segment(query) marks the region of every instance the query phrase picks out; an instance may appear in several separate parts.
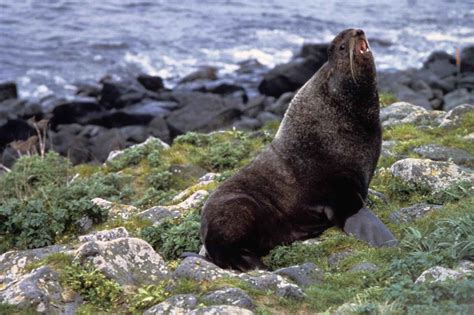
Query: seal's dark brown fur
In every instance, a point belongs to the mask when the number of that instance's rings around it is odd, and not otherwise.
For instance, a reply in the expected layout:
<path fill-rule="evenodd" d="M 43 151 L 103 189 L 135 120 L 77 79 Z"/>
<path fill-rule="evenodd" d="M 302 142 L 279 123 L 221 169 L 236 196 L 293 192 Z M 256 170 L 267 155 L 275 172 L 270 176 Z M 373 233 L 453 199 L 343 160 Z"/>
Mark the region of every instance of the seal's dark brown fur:
<path fill-rule="evenodd" d="M 336 36 L 330 46 L 328 62 L 300 89 L 289 106 L 275 139 L 254 161 L 220 186 L 210 197 L 204 207 L 202 215 L 201 235 L 207 251 L 208 258 L 221 267 L 245 270 L 264 267 L 259 258 L 276 246 L 317 236 L 333 225 L 344 227 L 347 219 L 363 209 L 369 186 L 380 153 L 381 141 L 381 131 L 375 67 L 371 52 L 359 50 L 365 43 L 354 45 L 354 41 L 366 41 L 362 30 L 348 29 Z M 367 230 L 359 216 L 352 221 L 356 227 L 349 230 Z M 356 47 L 353 57 L 353 74 L 351 70 L 349 47 Z"/>

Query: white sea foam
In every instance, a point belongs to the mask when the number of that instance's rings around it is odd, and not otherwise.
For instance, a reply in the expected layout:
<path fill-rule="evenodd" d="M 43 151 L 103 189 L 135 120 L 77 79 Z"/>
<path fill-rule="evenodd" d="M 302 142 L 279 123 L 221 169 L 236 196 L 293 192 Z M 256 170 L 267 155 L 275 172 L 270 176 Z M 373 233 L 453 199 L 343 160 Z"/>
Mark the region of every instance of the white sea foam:
<path fill-rule="evenodd" d="M 158 71 L 152 63 L 151 59 L 149 56 L 142 53 L 135 54 L 128 52 L 127 51 L 124 57 L 125 62 L 139 66 L 142 70 L 148 74 L 153 75 L 158 75 Z"/>

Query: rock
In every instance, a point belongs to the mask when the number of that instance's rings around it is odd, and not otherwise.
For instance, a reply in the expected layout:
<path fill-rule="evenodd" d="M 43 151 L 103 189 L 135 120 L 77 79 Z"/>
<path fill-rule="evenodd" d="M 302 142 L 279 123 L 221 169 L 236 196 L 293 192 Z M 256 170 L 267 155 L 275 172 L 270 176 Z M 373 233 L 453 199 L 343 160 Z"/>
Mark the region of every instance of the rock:
<path fill-rule="evenodd" d="M 345 259 L 354 254 L 353 251 L 354 250 L 348 249 L 335 253 L 331 254 L 327 259 L 329 267 L 332 269 L 334 269 Z"/>
<path fill-rule="evenodd" d="M 152 315 L 157 314 L 155 315 L 172 314 L 186 314 L 190 311 L 198 306 L 198 300 L 196 296 L 191 294 L 182 294 L 176 295 L 171 297 L 160 303 L 150 308 L 143 313 L 145 315 Z"/>
<path fill-rule="evenodd" d="M 293 98 L 295 94 L 296 93 L 290 92 L 286 92 L 279 97 L 277 101 L 270 106 L 266 108 L 266 110 L 271 112 L 282 117 L 285 113 L 287 109 L 289 104 Z"/>
<path fill-rule="evenodd" d="M 132 125 L 145 126 L 149 124 L 153 120 L 154 116 L 147 114 L 131 114 L 124 111 L 119 111 L 117 112 L 105 112 L 97 116 L 92 117 L 89 119 L 85 118 L 82 122 L 82 124 L 91 125 L 96 125 L 101 126 L 107 128 L 119 128 Z"/>
<path fill-rule="evenodd" d="M 415 104 L 426 109 L 431 109 L 431 105 L 428 98 L 421 93 L 419 93 L 411 88 L 407 86 L 399 84 L 400 85 L 395 85 L 392 89 L 393 93 L 397 99 L 401 100 L 402 101 L 410 103 Z"/>
<path fill-rule="evenodd" d="M 462 74 L 458 80 L 458 88 L 465 88 L 472 93 L 474 93 L 474 71 L 470 73 L 468 73 Z"/>
<path fill-rule="evenodd" d="M 61 297 L 62 289 L 61 285 L 59 283 L 59 275 L 52 269 L 48 266 L 44 266 L 34 270 L 28 274 L 21 277 L 10 283 L 4 288 L 0 289 L 0 302 L 16 306 L 20 308 L 34 308 L 37 313 L 44 314 L 62 314 L 64 309 L 64 304 Z"/>
<path fill-rule="evenodd" d="M 109 219 L 110 218 L 115 218 L 119 217 L 126 220 L 128 219 L 134 214 L 138 212 L 137 208 L 133 206 L 116 203 L 111 202 L 101 198 L 95 198 L 90 201 L 96 205 L 103 209 L 108 210 Z"/>
<path fill-rule="evenodd" d="M 194 90 L 201 92 L 217 94 L 223 96 L 238 99 L 244 103 L 248 101 L 248 98 L 245 89 L 241 86 L 234 83 L 228 82 L 212 82 L 204 85 Z"/>
<path fill-rule="evenodd" d="M 100 85 L 94 82 L 82 82 L 80 83 L 75 83 L 76 90 L 75 94 L 78 96 L 90 97 L 97 98 L 100 96 L 101 89 Z"/>
<path fill-rule="evenodd" d="M 169 101 L 161 101 L 145 99 L 139 103 L 125 107 L 122 111 L 128 114 L 147 115 L 155 117 L 165 117 L 173 110 L 179 108 L 179 104 L 175 102 Z"/>
<path fill-rule="evenodd" d="M 82 128 L 81 126 L 74 124 L 69 125 L 59 125 L 57 132 L 50 131 L 49 134 L 52 148 L 60 154 L 69 158 L 71 162 L 75 165 L 88 162 L 92 159 L 91 152 L 90 144 L 88 139 L 78 133 L 77 127 Z"/>
<path fill-rule="evenodd" d="M 453 91 L 449 93 L 444 96 L 444 110 L 448 111 L 459 105 L 464 104 L 474 104 L 474 93 L 470 93 L 466 88 L 462 88 Z"/>
<path fill-rule="evenodd" d="M 134 238 L 119 238 L 109 241 L 91 241 L 83 244 L 76 250 L 74 260 L 78 261 L 82 264 L 91 264 L 109 278 L 115 280 L 122 285 L 138 285 L 155 284 L 157 281 L 165 279 L 169 276 L 169 272 L 165 262 L 160 255 L 156 253 L 150 245 L 142 239 Z"/>
<path fill-rule="evenodd" d="M 299 54 L 299 56 L 304 58 L 309 57 L 313 57 L 319 60 L 323 63 L 327 61 L 328 57 L 327 53 L 329 48 L 329 44 L 322 44 L 304 43 Z"/>
<path fill-rule="evenodd" d="M 5 100 L 13 99 L 17 99 L 18 95 L 16 83 L 12 82 L 3 82 L 5 83 L 0 83 L 0 103 L 4 101 Z"/>
<path fill-rule="evenodd" d="M 418 106 L 405 102 L 396 102 L 380 110 L 380 119 L 384 127 L 385 126 L 389 126 L 397 124 L 402 120 L 412 114 L 419 115 L 425 114 L 428 112 L 425 108 Z"/>
<path fill-rule="evenodd" d="M 179 81 L 179 83 L 194 82 L 192 81 L 203 80 L 208 80 L 210 81 L 217 80 L 217 74 L 218 70 L 216 67 L 208 66 L 204 66 L 199 69 L 187 75 Z"/>
<path fill-rule="evenodd" d="M 438 205 L 433 205 L 425 203 L 420 203 L 405 208 L 401 208 L 401 209 L 390 214 L 389 218 L 392 222 L 396 223 L 403 222 L 410 222 L 420 218 L 433 211 L 439 210 L 443 207 Z"/>
<path fill-rule="evenodd" d="M 416 80 L 411 86 L 411 87 L 416 93 L 416 94 L 421 96 L 425 99 L 429 100 L 433 98 L 434 96 L 434 94 L 430 87 L 425 81 L 421 80 Z"/>
<path fill-rule="evenodd" d="M 103 85 L 100 95 L 99 101 L 102 107 L 107 109 L 116 108 L 122 108 L 134 104 L 138 103 L 143 100 L 146 94 L 138 89 L 133 85 L 121 82 L 115 82 L 106 80 Z"/>
<path fill-rule="evenodd" d="M 262 127 L 262 124 L 258 119 L 244 116 L 242 116 L 240 120 L 233 123 L 233 127 L 239 130 L 256 130 Z"/>
<path fill-rule="evenodd" d="M 265 124 L 270 122 L 279 121 L 281 120 L 281 117 L 269 112 L 261 112 L 256 118 L 261 124 Z"/>
<path fill-rule="evenodd" d="M 120 227 L 109 230 L 99 231 L 89 234 L 81 236 L 79 236 L 79 242 L 82 243 L 94 241 L 95 242 L 100 241 L 104 242 L 105 241 L 109 241 L 114 240 L 120 238 L 124 238 L 129 237 L 129 234 L 127 230 L 123 227 Z"/>
<path fill-rule="evenodd" d="M 196 309 L 186 314 L 189 315 L 243 315 L 251 315 L 255 314 L 251 311 L 241 307 L 225 305 L 221 305 L 217 306 L 211 306 L 198 309 Z"/>
<path fill-rule="evenodd" d="M 389 202 L 389 199 L 382 193 L 369 188 L 368 191 L 367 203 L 370 205 L 372 204 L 373 206 L 374 202 L 380 202 L 386 204 L 390 203 Z"/>
<path fill-rule="evenodd" d="M 422 157 L 437 161 L 451 161 L 457 164 L 466 165 L 470 166 L 474 164 L 474 157 L 468 152 L 462 149 L 446 147 L 433 144 L 427 144 L 413 149 L 414 152 L 418 154 Z"/>
<path fill-rule="evenodd" d="M 474 72 L 474 45 L 472 45 L 464 48 L 461 53 L 461 70 L 463 73 L 468 72 Z"/>
<path fill-rule="evenodd" d="M 398 142 L 394 140 L 384 140 L 383 142 L 382 140 L 381 156 L 384 157 L 393 157 L 397 155 L 393 152 L 393 150 Z"/>
<path fill-rule="evenodd" d="M 395 176 L 406 182 L 428 188 L 435 192 L 443 190 L 456 183 L 463 181 L 474 181 L 474 172 L 469 169 L 460 167 L 451 162 L 446 162 L 434 161 L 427 159 L 422 159 L 406 158 L 408 159 L 399 160 L 391 166 L 391 173 Z"/>
<path fill-rule="evenodd" d="M 155 117 L 148 125 L 148 133 L 150 136 L 158 139 L 165 143 L 169 143 L 171 142 L 171 138 L 169 129 L 167 124 L 164 118 L 160 117 Z"/>
<path fill-rule="evenodd" d="M 39 248 L 20 251 L 9 251 L 1 255 L 0 256 L 0 273 L 2 276 L 3 280 L 0 280 L 0 283 L 4 285 L 16 279 L 25 272 L 25 267 L 30 264 L 39 261 L 52 254 L 67 251 L 69 247 L 58 245 L 50 246 Z"/>
<path fill-rule="evenodd" d="M 223 98 L 214 94 L 206 94 L 198 92 L 182 92 L 175 95 L 179 103 L 182 108 L 172 112 L 166 119 L 171 131 L 175 135 L 185 133 L 189 131 L 198 131 L 207 132 L 229 126 L 240 117 L 241 111 L 237 103 Z"/>
<path fill-rule="evenodd" d="M 449 279 L 456 280 L 462 279 L 465 275 L 461 272 L 439 266 L 435 266 L 426 270 L 416 279 L 415 283 L 434 282 L 441 282 L 445 281 Z"/>
<path fill-rule="evenodd" d="M 26 122 L 22 120 L 16 119 L 11 119 L 4 122 L 5 123 L 0 122 L 0 150 L 4 149 L 8 144 L 14 141 L 21 140 L 26 140 L 32 136 L 36 135 L 36 130 Z"/>
<path fill-rule="evenodd" d="M 267 97 L 263 95 L 258 95 L 248 101 L 243 109 L 243 114 L 251 117 L 254 118 L 262 111 L 263 111 L 265 106 L 265 102 Z"/>
<path fill-rule="evenodd" d="M 148 90 L 153 91 L 158 91 L 164 89 L 164 85 L 162 77 L 144 74 L 142 74 L 137 77 L 137 81 L 145 88 Z"/>
<path fill-rule="evenodd" d="M 44 116 L 42 107 L 38 103 L 31 101 L 15 99 L 8 99 L 0 103 L 0 125 L 5 122 L 9 119 L 18 119 L 27 120 L 30 118 L 34 117 L 36 121 L 41 120 Z"/>
<path fill-rule="evenodd" d="M 90 217 L 86 216 L 83 216 L 83 217 L 76 221 L 74 224 L 77 228 L 80 233 L 87 233 L 92 227 L 94 222 L 93 221 Z"/>
<path fill-rule="evenodd" d="M 71 124 L 76 123 L 85 124 L 85 120 L 89 117 L 99 114 L 102 110 L 99 104 L 94 102 L 85 102 L 73 101 L 71 102 L 63 103 L 55 107 L 52 111 L 52 117 L 50 120 L 50 125 L 52 130 L 56 131 L 58 126 L 64 124 Z"/>
<path fill-rule="evenodd" d="M 354 272 L 365 271 L 367 272 L 376 271 L 379 269 L 375 264 L 368 262 L 363 262 L 352 266 L 349 270 L 349 272 Z"/>
<path fill-rule="evenodd" d="M 308 286 L 313 284 L 322 283 L 324 275 L 323 271 L 317 267 L 314 263 L 305 263 L 305 264 L 288 267 L 279 269 L 274 272 L 275 273 L 288 278 L 293 281 L 300 286 Z"/>
<path fill-rule="evenodd" d="M 218 290 L 206 294 L 202 297 L 209 303 L 206 304 L 214 304 L 231 305 L 240 307 L 248 309 L 252 309 L 255 307 L 250 296 L 246 292 L 241 289 L 237 288 L 226 288 Z"/>
<path fill-rule="evenodd" d="M 170 218 L 175 218 L 180 217 L 181 213 L 178 209 L 172 210 L 169 209 L 164 206 L 156 206 L 140 212 L 136 214 L 139 217 L 152 221 L 154 225 L 158 225 L 162 223 L 165 219 Z"/>
<path fill-rule="evenodd" d="M 174 277 L 178 279 L 189 279 L 197 281 L 211 281 L 227 277 L 239 279 L 247 283 L 254 289 L 267 291 L 268 290 L 273 290 L 279 296 L 298 299 L 302 298 L 305 295 L 297 285 L 290 283 L 280 276 L 269 272 L 257 271 L 252 275 L 245 273 L 237 273 L 233 271 L 224 270 L 209 262 L 196 257 L 188 257 L 183 260 L 174 273 Z"/>
<path fill-rule="evenodd" d="M 308 81 L 317 70 L 325 63 L 327 59 L 317 59 L 316 57 L 310 56 L 311 57 L 297 59 L 285 64 L 279 65 L 265 74 L 258 87 L 259 90 L 262 94 L 270 96 L 279 97 L 286 92 L 295 91 Z"/>
<path fill-rule="evenodd" d="M 456 268 L 456 269 L 465 274 L 474 272 L 474 261 L 470 260 L 461 260 Z"/>
<path fill-rule="evenodd" d="M 437 76 L 442 78 L 451 75 L 455 74 L 457 71 L 455 58 L 449 54 L 443 51 L 436 51 L 431 54 L 425 62 L 423 68 L 427 69 L 434 73 Z"/>
<path fill-rule="evenodd" d="M 134 150 L 147 146 L 151 145 L 152 146 L 156 146 L 164 150 L 169 149 L 169 145 L 158 138 L 152 137 L 148 137 L 148 139 L 142 143 L 131 146 L 128 148 L 124 150 L 111 151 L 106 161 L 109 162 L 120 156 L 127 150 Z"/>
<path fill-rule="evenodd" d="M 446 115 L 442 118 L 439 126 L 443 128 L 450 129 L 458 127 L 460 124 L 463 116 L 468 113 L 474 111 L 474 105 L 464 104 L 462 105 L 457 106 L 446 113 Z"/>

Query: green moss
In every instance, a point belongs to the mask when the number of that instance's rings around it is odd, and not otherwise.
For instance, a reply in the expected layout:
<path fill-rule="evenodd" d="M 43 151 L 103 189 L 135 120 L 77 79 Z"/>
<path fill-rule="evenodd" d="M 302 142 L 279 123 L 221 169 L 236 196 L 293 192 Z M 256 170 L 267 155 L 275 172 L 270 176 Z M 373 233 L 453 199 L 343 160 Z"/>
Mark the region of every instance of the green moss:
<path fill-rule="evenodd" d="M 380 105 L 381 107 L 385 107 L 390 105 L 398 101 L 400 101 L 391 93 L 386 92 L 382 92 L 380 93 L 379 94 L 379 99 Z"/>
<path fill-rule="evenodd" d="M 157 284 L 144 286 L 145 287 L 138 288 L 137 292 L 130 298 L 129 303 L 129 311 L 133 313 L 135 312 L 142 311 L 155 305 L 163 301 L 167 298 L 171 296 L 171 292 L 167 291 L 167 286 L 169 285 L 167 281 L 162 281 Z"/>
<path fill-rule="evenodd" d="M 26 265 L 25 268 L 25 272 L 29 272 L 39 267 L 47 265 L 58 271 L 63 270 L 67 267 L 71 265 L 73 260 L 72 256 L 65 253 L 59 252 L 61 253 L 53 253 L 38 261 L 32 262 Z"/>
<path fill-rule="evenodd" d="M 0 303 L 0 314 L 9 315 L 35 315 L 38 313 L 32 308 L 25 308 L 13 305 L 2 303 Z"/>

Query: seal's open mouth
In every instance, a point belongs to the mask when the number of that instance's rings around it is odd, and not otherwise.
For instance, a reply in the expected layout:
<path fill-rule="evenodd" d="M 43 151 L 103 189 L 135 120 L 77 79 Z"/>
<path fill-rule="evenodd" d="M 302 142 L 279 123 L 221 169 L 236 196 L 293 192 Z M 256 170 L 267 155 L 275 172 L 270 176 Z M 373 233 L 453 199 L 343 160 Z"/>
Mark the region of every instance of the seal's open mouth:
<path fill-rule="evenodd" d="M 357 40 L 356 47 L 356 52 L 362 54 L 363 54 L 370 51 L 368 44 L 366 40 L 362 38 L 361 38 Z"/>

